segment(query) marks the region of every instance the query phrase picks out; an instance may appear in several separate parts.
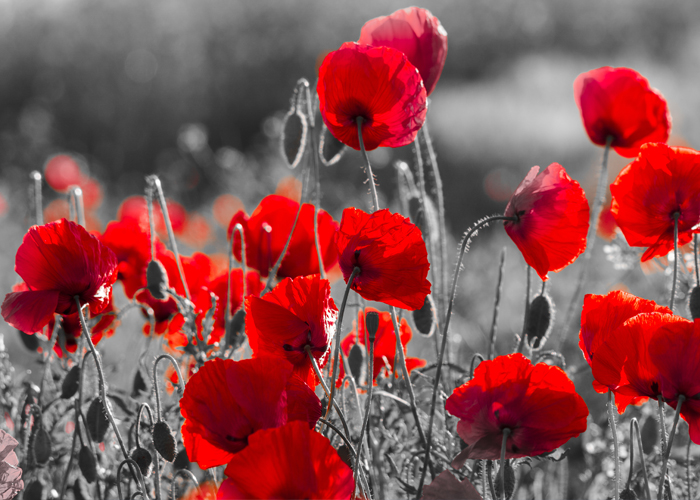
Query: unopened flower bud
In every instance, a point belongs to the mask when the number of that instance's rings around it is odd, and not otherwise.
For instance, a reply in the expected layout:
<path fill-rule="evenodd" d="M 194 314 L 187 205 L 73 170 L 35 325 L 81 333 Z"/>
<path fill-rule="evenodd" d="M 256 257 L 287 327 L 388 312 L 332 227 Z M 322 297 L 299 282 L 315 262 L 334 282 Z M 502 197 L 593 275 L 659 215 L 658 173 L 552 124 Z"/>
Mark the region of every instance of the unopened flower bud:
<path fill-rule="evenodd" d="M 97 465 L 96 458 L 88 446 L 83 445 L 79 451 L 78 460 L 79 468 L 83 476 L 88 483 L 93 483 L 97 477 Z"/>
<path fill-rule="evenodd" d="M 18 333 L 23 345 L 29 350 L 33 352 L 36 352 L 40 346 L 39 340 L 36 335 L 32 334 L 28 334 L 19 330 L 17 330 Z"/>
<path fill-rule="evenodd" d="M 365 324 L 369 339 L 370 343 L 374 342 L 379 325 L 379 313 L 375 311 L 371 311 L 366 313 L 365 318 Z"/>
<path fill-rule="evenodd" d="M 153 460 L 150 452 L 142 447 L 137 447 L 132 451 L 130 455 L 131 459 L 135 461 L 138 465 L 142 475 L 145 477 L 149 476 L 151 471 Z"/>
<path fill-rule="evenodd" d="M 551 330 L 553 322 L 554 308 L 550 298 L 546 295 L 539 295 L 532 300 L 529 309 L 525 330 L 525 334 L 532 348 L 536 349 L 544 345 Z"/>
<path fill-rule="evenodd" d="M 700 286 L 694 286 L 689 296 L 689 304 L 688 302 L 690 312 L 693 319 L 700 319 Z"/>
<path fill-rule="evenodd" d="M 633 490 L 629 488 L 626 488 L 620 492 L 620 500 L 637 500 L 638 498 L 636 494 Z"/>
<path fill-rule="evenodd" d="M 177 470 L 185 469 L 190 470 L 190 462 L 187 453 L 186 449 L 182 448 L 177 454 L 173 464 L 174 469 Z"/>
<path fill-rule="evenodd" d="M 366 364 L 365 363 L 365 348 L 361 344 L 357 343 L 352 346 L 348 355 L 348 363 L 351 374 L 359 386 L 360 384 Z"/>
<path fill-rule="evenodd" d="M 87 412 L 86 419 L 88 432 L 92 440 L 98 443 L 103 442 L 107 431 L 109 427 L 109 421 L 102 401 L 99 397 L 92 400 Z"/>
<path fill-rule="evenodd" d="M 142 392 L 147 392 L 148 388 L 147 382 L 145 377 L 141 368 L 136 371 L 133 382 L 132 387 L 131 397 L 138 397 Z"/>
<path fill-rule="evenodd" d="M 80 477 L 77 477 L 73 485 L 73 493 L 76 500 L 87 500 L 91 499 L 90 493 L 84 481 L 82 481 Z"/>
<path fill-rule="evenodd" d="M 418 331 L 429 338 L 434 332 L 435 320 L 435 310 L 433 301 L 431 295 L 427 295 L 425 299 L 424 304 L 421 308 L 412 312 L 415 325 Z"/>
<path fill-rule="evenodd" d="M 167 291 L 169 287 L 168 275 L 162 263 L 156 259 L 149 262 L 147 269 L 147 285 L 146 287 L 154 298 L 158 300 L 167 300 Z"/>
<path fill-rule="evenodd" d="M 28 483 L 25 488 L 23 493 L 22 500 L 42 500 L 43 496 L 43 485 L 37 478 Z"/>
<path fill-rule="evenodd" d="M 70 398 L 76 394 L 79 388 L 80 374 L 80 366 L 81 365 L 77 364 L 71 368 L 66 375 L 62 383 L 61 390 L 61 398 L 66 399 Z"/>
<path fill-rule="evenodd" d="M 40 425 L 34 436 L 32 447 L 35 462 L 39 465 L 43 465 L 47 463 L 51 457 L 52 451 L 52 447 L 51 438 L 48 432 Z"/>
<path fill-rule="evenodd" d="M 175 460 L 177 454 L 175 438 L 168 423 L 164 421 L 159 421 L 154 425 L 152 435 L 154 446 L 156 450 L 166 461 L 171 462 Z"/>

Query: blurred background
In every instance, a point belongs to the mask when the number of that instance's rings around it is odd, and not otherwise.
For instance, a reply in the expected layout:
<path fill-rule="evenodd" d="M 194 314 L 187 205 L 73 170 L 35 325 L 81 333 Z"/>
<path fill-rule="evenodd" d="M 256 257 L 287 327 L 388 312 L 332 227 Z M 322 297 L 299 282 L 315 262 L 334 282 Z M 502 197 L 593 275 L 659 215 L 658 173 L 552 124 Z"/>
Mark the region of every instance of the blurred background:
<path fill-rule="evenodd" d="M 244 206 L 248 213 L 287 176 L 299 174 L 288 169 L 279 153 L 281 123 L 297 78 L 306 77 L 313 85 L 317 67 L 326 53 L 359 36 L 361 26 L 370 19 L 409 5 L 398 1 L 325 2 L 320 0 L 233 2 L 229 1 L 139 0 L 0 0 L 0 286 L 5 294 L 18 279 L 13 271 L 14 255 L 28 226 L 34 222 L 28 191 L 30 171 L 44 169 L 51 157 L 68 153 L 78 165 L 83 178 L 95 180 L 85 194 L 93 197 L 89 211 L 91 229 L 102 230 L 125 197 L 143 193 L 146 173 L 161 175 L 167 197 L 179 202 L 190 216 L 185 250 L 225 251 L 225 227 L 232 212 Z M 603 65 L 633 67 L 667 98 L 673 120 L 672 144 L 700 145 L 700 4 L 695 0 L 660 2 L 653 0 L 452 0 L 421 2 L 439 18 L 450 36 L 446 66 L 429 105 L 428 118 L 445 187 L 446 213 L 453 252 L 460 234 L 481 216 L 503 211 L 510 195 L 532 166 L 560 162 L 592 197 L 603 150 L 587 140 L 573 96 L 572 83 L 578 74 Z M 524 260 L 499 226 L 483 231 L 466 260 L 453 326 L 454 351 L 462 364 L 476 351 L 483 351 L 490 322 L 500 248 L 507 247 L 504 296 L 501 311 L 499 351 L 507 352 L 522 324 Z M 640 268 L 637 257 L 619 243 L 597 246 L 587 292 L 603 293 L 620 286 L 647 298 L 666 302 L 668 275 Z M 360 155 L 351 151 L 335 166 L 322 168 L 322 206 L 338 221 L 345 206 L 369 207 Z M 393 160 L 411 158 L 410 146 L 396 150 L 382 149 L 371 153 L 383 205 L 399 210 Z M 562 321 L 578 271 L 567 269 L 549 281 Z M 584 362 L 577 350 L 577 329 L 562 340 L 562 329 L 553 333 L 553 348 L 563 343 L 570 365 Z M 64 195 L 43 187 L 48 220 L 68 211 Z M 0 329 L 17 359 L 26 359 L 12 329 L 2 322 Z M 432 340 L 418 339 L 411 348 L 413 355 L 433 356 Z M 611 152 L 610 182 L 627 162 Z"/>

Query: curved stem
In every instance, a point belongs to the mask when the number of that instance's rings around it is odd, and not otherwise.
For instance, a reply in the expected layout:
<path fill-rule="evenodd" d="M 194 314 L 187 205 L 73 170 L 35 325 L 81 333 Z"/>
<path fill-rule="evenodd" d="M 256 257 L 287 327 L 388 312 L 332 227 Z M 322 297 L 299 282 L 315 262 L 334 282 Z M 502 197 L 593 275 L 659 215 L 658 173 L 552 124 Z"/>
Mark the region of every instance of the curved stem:
<path fill-rule="evenodd" d="M 519 342 L 518 347 L 516 353 L 522 353 L 524 345 L 526 334 L 527 321 L 528 319 L 530 304 L 531 282 L 531 266 L 527 265 L 526 282 L 525 305 L 525 309 L 523 321 L 523 325 Z"/>
<path fill-rule="evenodd" d="M 641 438 L 639 426 L 637 419 L 633 418 L 630 424 L 630 441 L 631 439 L 630 448 L 632 449 L 634 444 L 633 439 L 636 439 L 637 447 L 639 451 L 645 486 L 647 500 L 652 500 L 649 484 L 643 448 Z M 631 460 L 630 469 L 632 469 L 633 464 Z M 631 459 L 633 456 L 631 453 Z"/>
<path fill-rule="evenodd" d="M 679 261 L 678 242 L 678 221 L 680 214 L 678 211 L 673 214 L 674 220 L 674 258 L 673 277 L 670 303 L 669 307 L 673 313 L 674 307 L 675 297 L 677 282 L 677 277 Z"/>
<path fill-rule="evenodd" d="M 362 133 L 362 126 L 364 121 L 364 117 L 358 116 L 356 120 L 358 131 L 358 137 L 367 172 L 368 179 L 370 186 L 370 191 L 374 207 L 373 211 L 379 210 L 379 205 L 377 192 L 373 174 L 368 155 L 365 149 Z"/>
<path fill-rule="evenodd" d="M 156 403 L 156 415 L 159 422 L 162 419 L 159 387 L 157 375 L 157 366 L 162 359 L 167 359 L 173 365 L 178 377 L 178 387 L 180 395 L 183 395 L 185 389 L 184 382 L 179 366 L 174 358 L 168 354 L 161 354 L 156 359 L 154 363 L 152 372 Z"/>
<path fill-rule="evenodd" d="M 122 499 L 123 497 L 121 490 L 121 473 L 122 469 L 125 464 L 129 465 L 131 472 L 139 485 L 142 489 L 142 494 L 146 499 L 150 498 L 147 494 L 144 479 L 141 473 L 137 463 L 132 459 L 127 457 L 119 465 L 117 471 L 117 486 L 119 498 Z"/>
<path fill-rule="evenodd" d="M 35 170 L 30 173 L 30 178 L 34 181 L 33 194 L 35 214 L 35 221 L 37 225 L 43 225 L 44 222 L 43 217 L 42 190 L 42 176 L 40 172 Z"/>
<path fill-rule="evenodd" d="M 425 480 L 426 468 L 429 462 L 429 455 L 432 436 L 432 432 L 437 396 L 444 356 L 452 310 L 456 294 L 457 284 L 463 258 L 471 239 L 475 232 L 492 222 L 500 220 L 509 220 L 514 221 L 515 217 L 508 217 L 500 215 L 494 215 L 486 218 L 480 221 L 474 226 L 468 230 L 463 239 L 459 250 L 457 263 L 453 277 L 451 290 L 443 327 L 443 333 L 440 351 L 438 356 L 437 367 L 432 394 L 424 462 L 418 489 L 419 495 L 422 493 L 422 488 Z"/>
<path fill-rule="evenodd" d="M 180 469 L 175 472 L 173 479 L 171 483 L 170 494 L 170 499 L 175 500 L 175 483 L 178 476 L 182 476 L 186 479 L 188 479 L 194 483 L 199 495 L 199 498 L 203 498 L 199 483 L 195 475 L 190 471 L 186 469 Z"/>
<path fill-rule="evenodd" d="M 472 358 L 470 362 L 469 379 L 471 380 L 474 376 L 474 371 L 476 367 L 475 364 L 475 360 L 479 359 L 479 363 L 480 362 L 484 361 L 484 357 L 479 353 L 475 353 Z"/>
<path fill-rule="evenodd" d="M 500 257 L 499 270 L 498 274 L 495 298 L 492 321 L 487 349 L 487 354 L 486 359 L 492 359 L 492 355 L 495 351 L 495 345 L 497 330 L 497 325 L 502 288 L 506 253 L 506 247 L 503 247 Z"/>
<path fill-rule="evenodd" d="M 500 461 L 499 476 L 499 480 L 501 487 L 501 500 L 506 500 L 505 474 L 505 460 L 507 440 L 509 435 L 511 434 L 511 430 L 508 428 L 504 428 L 503 433 L 501 451 Z"/>
<path fill-rule="evenodd" d="M 608 418 L 612 433 L 614 452 L 614 484 L 613 495 L 615 500 L 620 500 L 619 486 L 620 482 L 619 448 L 615 417 L 615 405 L 613 392 L 609 389 L 608 394 L 608 401 L 607 408 Z"/>
<path fill-rule="evenodd" d="M 141 449 L 140 440 L 140 427 L 143 411 L 145 409 L 152 429 L 155 422 L 153 416 L 150 406 L 146 403 L 141 403 L 137 415 L 135 434 L 136 447 Z M 156 453 L 154 464 L 154 476 L 156 499 L 161 500 L 160 471 L 160 458 Z"/>
<path fill-rule="evenodd" d="M 667 467 L 678 422 L 682 405 L 686 398 L 683 394 L 678 396 L 676 409 L 673 423 L 667 446 L 664 454 L 660 478 L 660 483 L 658 491 L 658 500 L 664 500 L 664 490 Z"/>

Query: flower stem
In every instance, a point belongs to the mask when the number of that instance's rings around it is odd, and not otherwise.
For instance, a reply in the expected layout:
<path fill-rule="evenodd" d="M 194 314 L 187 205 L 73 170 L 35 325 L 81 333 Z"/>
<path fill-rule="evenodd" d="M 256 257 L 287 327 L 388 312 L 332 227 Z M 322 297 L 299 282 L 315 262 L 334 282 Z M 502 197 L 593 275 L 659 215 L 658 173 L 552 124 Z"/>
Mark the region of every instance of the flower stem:
<path fill-rule="evenodd" d="M 454 304 L 459 273 L 461 269 L 462 261 L 472 237 L 478 230 L 492 222 L 500 220 L 509 220 L 514 221 L 515 217 L 508 217 L 500 215 L 495 215 L 483 219 L 467 231 L 462 241 L 458 255 L 458 259 L 453 277 L 451 291 L 444 322 L 440 351 L 438 354 L 437 366 L 433 388 L 427 433 L 426 449 L 421 477 L 418 489 L 418 494 L 422 494 L 422 488 L 425 480 L 426 468 L 430 462 L 429 458 L 432 436 L 432 431 L 438 390 L 447 340 L 452 309 Z"/>
<path fill-rule="evenodd" d="M 619 491 L 620 477 L 619 448 L 615 417 L 615 406 L 614 395 L 610 389 L 608 392 L 608 401 L 607 408 L 608 418 L 613 438 L 614 456 L 614 484 L 613 495 L 615 500 L 620 500 L 620 495 Z"/>
<path fill-rule="evenodd" d="M 700 270 L 698 254 L 698 235 L 694 233 L 694 260 L 695 264 L 696 282 L 696 286 L 700 286 Z"/>
<path fill-rule="evenodd" d="M 370 186 L 370 190 L 372 197 L 374 207 L 374 211 L 379 210 L 379 205 L 375 182 L 368 155 L 365 149 L 364 143 L 362 135 L 362 127 L 364 120 L 363 116 L 358 116 L 356 120 L 357 124 L 359 142 L 364 160 L 367 172 L 368 179 Z"/>
<path fill-rule="evenodd" d="M 501 487 L 501 500 L 506 500 L 505 473 L 505 466 L 506 460 L 505 460 L 507 440 L 509 435 L 511 434 L 511 430 L 508 428 L 504 428 L 503 433 L 501 451 L 500 461 L 499 476 L 499 480 Z"/>
<path fill-rule="evenodd" d="M 638 422 L 636 418 L 632 418 L 630 425 L 630 451 L 631 449 L 630 458 L 630 477 L 628 480 L 628 487 L 631 480 L 631 476 L 633 465 L 633 450 L 634 444 L 633 439 L 636 439 L 638 450 L 639 450 L 640 458 L 645 485 L 646 496 L 647 500 L 652 500 L 649 484 L 644 454 Z"/>
<path fill-rule="evenodd" d="M 664 402 L 662 395 L 657 395 L 658 409 L 658 415 L 660 431 L 661 449 L 662 454 L 665 453 L 666 446 L 667 442 L 667 437 L 665 425 Z"/>
<path fill-rule="evenodd" d="M 690 449 L 692 441 L 689 437 L 686 449 L 686 480 L 688 495 L 688 500 L 691 500 L 691 472 L 690 474 L 691 464 Z"/>
<path fill-rule="evenodd" d="M 356 475 L 361 463 L 362 453 L 364 448 L 362 444 L 366 429 L 368 424 L 371 411 L 371 403 L 373 384 L 374 352 L 374 346 L 375 344 L 373 335 L 369 339 L 369 362 L 368 387 L 366 405 L 365 411 L 360 432 L 360 440 L 357 455 L 355 462 L 355 466 L 353 469 L 355 480 L 357 483 Z"/>
<path fill-rule="evenodd" d="M 77 223 L 85 228 L 85 215 L 83 199 L 83 193 L 82 189 L 78 186 L 74 186 L 69 192 L 69 196 L 71 205 L 69 206 L 74 207 L 76 218 Z"/>
<path fill-rule="evenodd" d="M 178 378 L 178 387 L 180 395 L 184 394 L 185 384 L 179 366 L 174 358 L 168 354 L 161 354 L 156 359 L 153 366 L 153 372 L 152 372 L 155 395 L 156 403 L 156 414 L 158 422 L 162 419 L 161 412 L 160 394 L 157 373 L 157 369 L 159 362 L 163 359 L 168 359 L 176 371 Z"/>
<path fill-rule="evenodd" d="M 660 482 L 658 496 L 658 500 L 664 500 L 664 490 L 667 467 L 678 422 L 682 405 L 686 398 L 682 393 L 678 398 L 672 428 L 663 458 L 663 461 L 660 478 Z"/>
<path fill-rule="evenodd" d="M 678 234 L 678 221 L 680 214 L 678 211 L 673 214 L 674 220 L 674 261 L 671 296 L 669 309 L 670 308 L 673 313 L 674 308 L 675 296 L 677 283 L 678 265 L 679 267 Z"/>
<path fill-rule="evenodd" d="M 315 187 L 314 214 L 314 239 L 321 278 L 326 280 L 326 274 L 324 266 L 320 244 L 320 239 L 318 227 L 318 222 L 320 202 L 321 192 L 320 171 L 319 164 L 319 152 L 317 144 L 317 138 L 315 130 L 315 123 L 313 106 L 311 105 L 310 96 L 307 95 L 310 131 L 309 137 L 310 145 L 310 153 L 312 160 L 312 165 L 316 182 Z M 308 95 L 308 86 L 307 93 Z"/>
<path fill-rule="evenodd" d="M 494 306 L 492 322 L 489 337 L 489 341 L 487 347 L 487 359 L 492 359 L 492 355 L 495 351 L 495 346 L 497 330 L 497 325 L 502 288 L 506 253 L 506 247 L 503 247 L 500 257 L 499 271 L 498 275 Z"/>
<path fill-rule="evenodd" d="M 43 225 L 43 215 L 42 192 L 42 176 L 40 172 L 35 170 L 30 173 L 30 178 L 34 181 L 33 192 L 34 205 L 35 213 L 35 221 L 37 225 Z"/>
<path fill-rule="evenodd" d="M 525 305 L 525 309 L 523 321 L 523 326 L 520 339 L 516 353 L 522 353 L 525 341 L 526 333 L 526 329 L 529 312 L 530 304 L 531 282 L 531 266 L 527 265 L 526 282 Z"/>
<path fill-rule="evenodd" d="M 336 383 L 336 379 L 338 378 L 339 364 L 340 342 L 342 323 L 349 293 L 355 278 L 360 272 L 360 268 L 355 266 L 348 280 L 341 305 L 335 335 L 335 343 L 332 361 L 332 369 L 329 382 L 330 390 L 329 403 L 324 417 L 327 421 L 331 410 L 330 409 L 334 403 L 334 399 Z"/>
<path fill-rule="evenodd" d="M 245 300 L 247 289 L 247 283 L 246 276 L 247 272 L 246 259 L 245 251 L 246 253 L 245 239 L 243 227 L 240 223 L 236 223 L 232 232 L 228 264 L 227 299 L 226 308 L 226 329 L 227 333 L 233 318 L 232 303 L 232 293 L 231 286 L 232 282 L 231 278 L 234 256 L 234 250 L 235 234 L 238 232 L 241 240 L 241 264 L 243 279 L 242 288 L 243 292 L 242 296 Z"/>

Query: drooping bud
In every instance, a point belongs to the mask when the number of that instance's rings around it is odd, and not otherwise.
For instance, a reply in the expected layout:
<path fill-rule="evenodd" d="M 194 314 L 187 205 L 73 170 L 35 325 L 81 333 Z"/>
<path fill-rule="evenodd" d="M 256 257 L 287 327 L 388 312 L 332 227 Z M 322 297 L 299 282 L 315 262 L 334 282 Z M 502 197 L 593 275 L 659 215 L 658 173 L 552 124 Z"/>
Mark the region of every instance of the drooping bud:
<path fill-rule="evenodd" d="M 185 469 L 190 470 L 190 462 L 187 453 L 186 449 L 182 448 L 177 454 L 173 464 L 174 469 L 177 470 Z"/>
<path fill-rule="evenodd" d="M 75 395 L 79 389 L 80 373 L 80 367 L 78 363 L 69 370 L 64 379 L 62 383 L 61 390 L 61 399 L 68 399 Z"/>
<path fill-rule="evenodd" d="M 689 301 L 688 305 L 691 316 L 694 320 L 700 318 L 700 286 L 694 286 L 689 296 Z"/>
<path fill-rule="evenodd" d="M 33 352 L 36 352 L 40 346 L 39 340 L 36 335 L 32 334 L 28 334 L 21 331 L 22 330 L 17 330 L 18 333 L 23 345 L 29 350 Z"/>
<path fill-rule="evenodd" d="M 545 344 L 553 324 L 554 314 L 554 308 L 550 298 L 546 295 L 539 295 L 532 300 L 529 309 L 525 330 L 525 334 L 529 343 L 533 349 L 539 348 Z"/>
<path fill-rule="evenodd" d="M 84 444 L 79 451 L 78 460 L 79 468 L 83 476 L 88 483 L 93 483 L 97 477 L 97 465 L 96 458 L 89 447 Z"/>
<path fill-rule="evenodd" d="M 638 498 L 636 494 L 633 490 L 629 488 L 626 488 L 620 492 L 620 500 L 637 500 Z"/>
<path fill-rule="evenodd" d="M 431 295 L 427 295 L 425 299 L 424 304 L 421 308 L 412 312 L 414 321 L 416 328 L 419 332 L 427 337 L 432 336 L 436 322 L 435 321 L 435 306 Z"/>
<path fill-rule="evenodd" d="M 166 300 L 168 297 L 166 293 L 169 287 L 168 275 L 163 265 L 159 260 L 155 259 L 150 261 L 147 268 L 147 285 L 146 287 L 154 298 L 158 300 Z"/>
<path fill-rule="evenodd" d="M 505 498 L 510 499 L 513 494 L 515 485 L 515 477 L 514 470 L 509 461 L 505 461 L 504 470 L 505 492 Z M 503 487 L 501 483 L 501 476 L 500 469 L 496 475 L 496 479 L 494 485 L 495 492 L 496 494 L 496 498 L 502 498 Z"/>
<path fill-rule="evenodd" d="M 87 500 L 92 499 L 86 483 L 82 481 L 80 477 L 77 477 L 73 485 L 73 493 L 76 500 Z"/>
<path fill-rule="evenodd" d="M 159 454 L 168 462 L 173 462 L 177 456 L 176 442 L 175 438 L 168 423 L 164 421 L 159 421 L 154 425 L 152 435 L 154 447 Z"/>
<path fill-rule="evenodd" d="M 369 339 L 370 343 L 374 342 L 375 337 L 379 327 L 379 316 L 378 312 L 374 311 L 368 311 L 365 316 L 365 324 Z"/>
<path fill-rule="evenodd" d="M 28 483 L 25 488 L 23 493 L 22 500 L 42 500 L 43 496 L 43 485 L 37 478 Z"/>
<path fill-rule="evenodd" d="M 48 432 L 47 432 L 40 423 L 39 428 L 35 433 L 32 445 L 32 449 L 35 462 L 39 465 L 45 465 L 51 457 L 52 451 L 52 447 L 51 438 Z"/>
<path fill-rule="evenodd" d="M 141 472 L 144 477 L 148 477 L 150 474 L 153 462 L 151 454 L 149 451 L 141 447 L 137 447 L 132 451 L 130 455 L 131 459 L 135 461 L 138 465 Z"/>
<path fill-rule="evenodd" d="M 93 399 L 88 409 L 86 417 L 87 427 L 88 432 L 92 440 L 98 443 L 103 442 L 107 431 L 109 427 L 109 421 L 102 400 L 98 397 Z"/>
<path fill-rule="evenodd" d="M 361 344 L 357 343 L 352 346 L 348 355 L 348 363 L 351 374 L 358 385 L 361 385 L 361 380 L 363 379 L 366 366 L 365 359 L 365 348 Z"/>
<path fill-rule="evenodd" d="M 352 456 L 348 448 L 345 444 L 343 444 L 337 448 L 337 452 L 339 457 L 344 463 L 350 467 L 354 466 L 353 465 Z"/>

